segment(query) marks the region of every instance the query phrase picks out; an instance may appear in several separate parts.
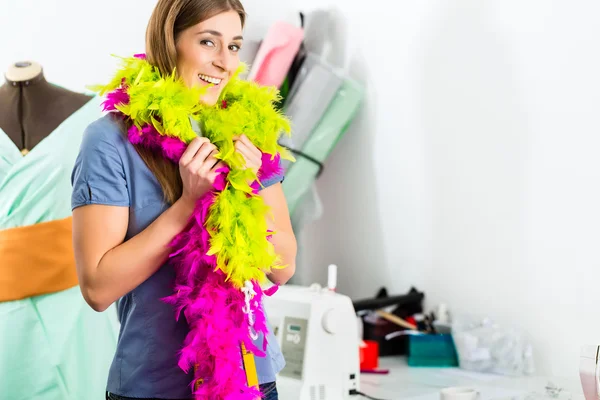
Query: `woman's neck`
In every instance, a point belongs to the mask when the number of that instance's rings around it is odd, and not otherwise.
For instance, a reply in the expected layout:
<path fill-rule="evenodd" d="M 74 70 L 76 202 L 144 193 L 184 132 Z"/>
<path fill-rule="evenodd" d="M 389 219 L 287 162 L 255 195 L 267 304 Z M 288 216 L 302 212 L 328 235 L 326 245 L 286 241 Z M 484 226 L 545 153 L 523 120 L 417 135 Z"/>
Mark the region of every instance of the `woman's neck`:
<path fill-rule="evenodd" d="M 6 75 L 6 82 L 0 88 L 0 127 L 11 139 L 19 149 L 26 151 L 30 150 L 53 131 L 69 116 L 89 101 L 91 97 L 64 89 L 47 82 L 41 70 L 34 76 L 17 76 L 9 70 Z"/>

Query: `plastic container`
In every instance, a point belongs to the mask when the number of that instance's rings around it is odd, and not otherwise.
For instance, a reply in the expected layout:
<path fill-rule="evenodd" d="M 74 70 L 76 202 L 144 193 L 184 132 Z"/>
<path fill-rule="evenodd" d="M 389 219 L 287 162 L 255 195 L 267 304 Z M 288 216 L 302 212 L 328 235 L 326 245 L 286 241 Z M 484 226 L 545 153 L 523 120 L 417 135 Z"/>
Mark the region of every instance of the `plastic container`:
<path fill-rule="evenodd" d="M 364 342 L 365 346 L 360 348 L 360 369 L 377 369 L 379 365 L 379 342 L 370 340 L 365 340 Z"/>
<path fill-rule="evenodd" d="M 408 365 L 415 367 L 454 367 L 458 366 L 458 359 L 456 350 L 451 334 L 424 334 L 422 335 L 411 335 L 409 338 Z"/>

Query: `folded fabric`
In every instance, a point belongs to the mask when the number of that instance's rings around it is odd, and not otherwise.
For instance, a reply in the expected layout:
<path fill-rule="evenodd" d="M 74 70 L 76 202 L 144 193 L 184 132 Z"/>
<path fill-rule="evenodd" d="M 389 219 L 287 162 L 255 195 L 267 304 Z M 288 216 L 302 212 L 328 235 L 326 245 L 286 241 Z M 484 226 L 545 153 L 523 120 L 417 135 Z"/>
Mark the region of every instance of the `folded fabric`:
<path fill-rule="evenodd" d="M 239 54 L 240 61 L 246 64 L 252 66 L 256 58 L 261 45 L 262 41 L 260 40 L 245 38 L 243 47 L 240 49 Z M 245 71 L 239 74 L 240 79 L 247 79 L 249 71 Z"/>
<path fill-rule="evenodd" d="M 328 108 L 331 102 L 342 84 L 342 75 L 313 54 L 308 54 L 298 73 L 295 84 L 291 89 L 284 110 L 292 122 L 293 139 L 287 138 L 282 138 L 282 145 L 297 151 L 301 150 L 304 144 L 308 139 Z M 290 162 L 284 162 L 283 167 L 287 170 L 290 166 Z"/>
<path fill-rule="evenodd" d="M 296 162 L 290 166 L 286 173 L 286 178 L 283 182 L 283 188 L 291 215 L 293 215 L 307 190 L 311 187 L 320 169 L 320 165 L 313 161 L 324 162 L 340 139 L 347 130 L 358 110 L 364 96 L 364 91 L 362 86 L 350 79 L 345 78 L 323 116 L 307 138 L 302 142 L 301 153 L 309 157 L 298 156 Z"/>
<path fill-rule="evenodd" d="M 304 36 L 304 30 L 286 22 L 281 21 L 275 23 L 270 29 L 262 42 L 249 73 L 247 79 L 258 83 L 265 86 L 274 86 L 279 88 L 283 82 L 294 59 L 299 49 Z"/>

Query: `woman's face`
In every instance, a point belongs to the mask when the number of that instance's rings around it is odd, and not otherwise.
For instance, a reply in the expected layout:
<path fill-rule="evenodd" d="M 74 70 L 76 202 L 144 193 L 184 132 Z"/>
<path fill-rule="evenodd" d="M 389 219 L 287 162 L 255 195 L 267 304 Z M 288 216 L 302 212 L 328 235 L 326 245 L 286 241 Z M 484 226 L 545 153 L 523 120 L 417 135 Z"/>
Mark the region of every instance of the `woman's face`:
<path fill-rule="evenodd" d="M 214 105 L 217 101 L 222 90 L 238 67 L 240 62 L 238 53 L 242 45 L 242 29 L 240 15 L 234 11 L 228 11 L 217 15 L 183 31 L 178 37 L 176 45 L 178 58 L 177 63 L 177 70 L 179 75 L 188 87 L 201 86 L 209 86 L 206 94 L 201 97 L 200 101 L 208 105 Z"/>

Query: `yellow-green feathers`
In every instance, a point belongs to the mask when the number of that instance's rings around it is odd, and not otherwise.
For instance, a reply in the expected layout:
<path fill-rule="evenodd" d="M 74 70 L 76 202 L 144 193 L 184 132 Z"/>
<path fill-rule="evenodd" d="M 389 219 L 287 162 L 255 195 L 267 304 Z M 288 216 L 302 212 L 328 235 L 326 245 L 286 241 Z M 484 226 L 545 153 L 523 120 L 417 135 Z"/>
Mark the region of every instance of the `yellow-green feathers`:
<path fill-rule="evenodd" d="M 204 224 L 210 236 L 208 254 L 217 256 L 216 267 L 224 273 L 235 287 L 241 288 L 247 280 L 263 281 L 270 268 L 280 267 L 280 262 L 272 244 L 266 238 L 274 233 L 268 231 L 266 219 L 269 210 L 261 196 L 254 193 L 250 183 L 257 180 L 256 174 L 250 169 L 245 168 L 243 157 L 234 150 L 234 137 L 244 134 L 264 153 L 286 159 L 294 159 L 278 142 L 280 134 L 290 134 L 290 124 L 286 117 L 276 110 L 274 105 L 280 98 L 277 90 L 239 79 L 238 75 L 246 66 L 241 66 L 223 90 L 219 100 L 214 106 L 201 105 L 200 100 L 206 88 L 188 88 L 175 74 L 164 76 L 143 58 L 133 57 L 122 59 L 124 65 L 107 85 L 93 88 L 101 94 L 119 92 L 124 101 L 116 102 L 114 107 L 129 118 L 139 129 L 148 124 L 153 126 L 159 134 L 178 138 L 187 144 L 196 136 L 189 121 L 190 116 L 198 121 L 203 133 L 219 150 L 217 157 L 225 162 L 230 168 L 225 189 L 217 194 Z"/>

